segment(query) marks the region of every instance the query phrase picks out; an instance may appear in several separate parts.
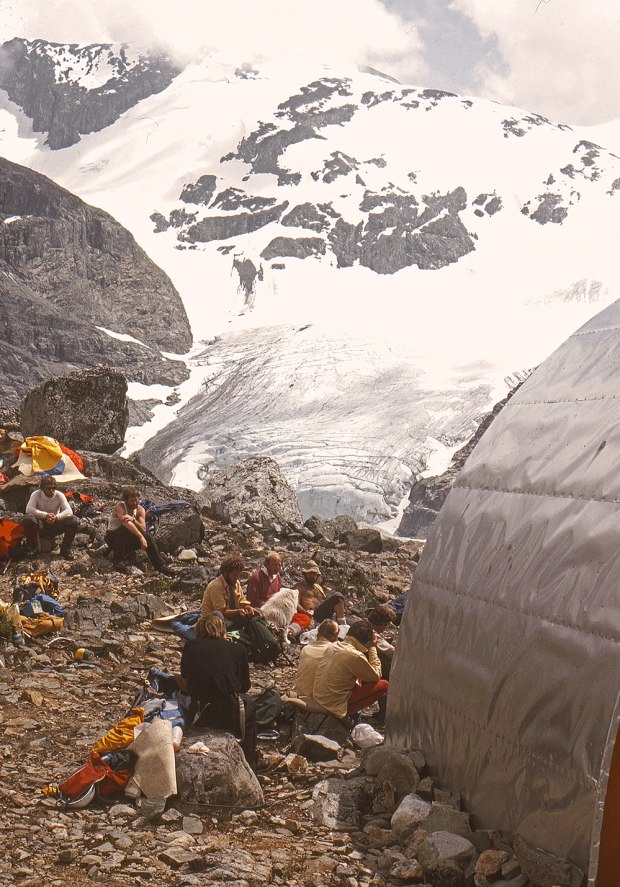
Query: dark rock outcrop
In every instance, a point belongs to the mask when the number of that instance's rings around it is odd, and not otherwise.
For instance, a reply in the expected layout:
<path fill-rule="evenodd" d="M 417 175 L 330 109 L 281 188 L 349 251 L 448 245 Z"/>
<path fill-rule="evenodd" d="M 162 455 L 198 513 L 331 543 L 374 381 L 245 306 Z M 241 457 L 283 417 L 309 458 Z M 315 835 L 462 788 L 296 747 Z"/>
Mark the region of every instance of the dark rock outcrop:
<path fill-rule="evenodd" d="M 520 386 L 521 382 L 511 390 L 508 396 L 494 406 L 492 411 L 481 421 L 475 433 L 465 445 L 455 453 L 448 468 L 443 474 L 427 478 L 421 478 L 413 484 L 409 496 L 409 502 L 403 514 L 397 534 L 425 540 L 458 474 L 471 452 L 494 419 Z"/>
<path fill-rule="evenodd" d="M 105 368 L 96 368 L 91 370 L 53 379 L 30 391 L 20 406 L 21 430 L 24 437 L 43 435 L 55 438 L 74 450 L 85 449 L 103 453 L 112 453 L 123 445 L 128 423 L 127 382 L 122 373 Z"/>
<path fill-rule="evenodd" d="M 52 150 L 67 147 L 80 141 L 80 135 L 103 130 L 141 100 L 166 88 L 182 70 L 162 51 L 135 59 L 130 45 L 94 44 L 83 47 L 73 45 L 69 47 L 40 40 L 30 41 L 16 37 L 0 46 L 0 86 L 33 122 L 34 132 L 48 132 L 46 143 Z M 108 80 L 89 90 L 74 80 L 84 73 L 97 73 L 100 82 L 102 70 L 107 72 Z"/>
<path fill-rule="evenodd" d="M 29 388 L 52 376 L 63 375 L 78 367 L 103 364 L 122 370 L 130 381 L 175 385 L 188 376 L 185 364 L 162 357 L 158 349 L 180 353 L 187 351 L 192 341 L 190 326 L 181 300 L 169 277 L 148 258 L 129 232 L 106 213 L 87 204 L 42 175 L 0 158 L 0 377 L 10 378 L 5 402 L 17 404 Z M 106 333 L 105 329 L 134 336 L 139 342 L 121 340 Z"/>

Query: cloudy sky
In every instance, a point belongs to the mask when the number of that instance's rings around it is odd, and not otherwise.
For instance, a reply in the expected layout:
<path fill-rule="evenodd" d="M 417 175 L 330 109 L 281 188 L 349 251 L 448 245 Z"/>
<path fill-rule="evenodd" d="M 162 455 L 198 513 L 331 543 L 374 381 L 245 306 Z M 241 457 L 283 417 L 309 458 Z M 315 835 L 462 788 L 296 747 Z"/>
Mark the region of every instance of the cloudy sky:
<path fill-rule="evenodd" d="M 164 42 L 181 54 L 214 46 L 247 58 L 283 51 L 296 55 L 307 54 L 326 61 L 349 60 L 369 64 L 409 84 L 438 88 L 499 101 L 542 114 L 556 122 L 587 125 L 603 123 L 620 116 L 620 7 L 610 0 L 471 0 L 243 0 L 96 0 L 4 0 L 0 9 L 0 32 L 6 40 L 13 36 L 82 43 L 135 40 Z"/>

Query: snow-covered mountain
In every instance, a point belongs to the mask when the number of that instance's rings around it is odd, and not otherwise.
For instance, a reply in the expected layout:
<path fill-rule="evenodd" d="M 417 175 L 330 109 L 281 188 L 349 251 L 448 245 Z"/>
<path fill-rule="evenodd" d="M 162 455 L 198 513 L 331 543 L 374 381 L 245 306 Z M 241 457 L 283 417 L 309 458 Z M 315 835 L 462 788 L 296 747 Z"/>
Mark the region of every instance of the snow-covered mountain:
<path fill-rule="evenodd" d="M 118 219 L 173 281 L 183 300 L 198 344 L 189 358 L 192 379 L 180 387 L 176 406 L 163 404 L 170 390 L 132 387 L 134 396 L 161 400 L 150 423 L 132 432 L 131 447 L 145 446 L 144 459 L 166 479 L 199 488 L 209 469 L 260 451 L 275 457 L 296 489 L 306 514 L 347 512 L 376 521 L 393 516 L 413 474 L 432 469 L 470 436 L 481 416 L 573 330 L 619 294 L 617 235 L 620 218 L 620 159 L 582 132 L 491 102 L 401 85 L 375 71 L 301 64 L 294 69 L 275 60 L 224 59 L 216 54 L 182 67 L 166 57 L 123 46 L 74 47 L 11 40 L 0 53 L 0 124 L 4 156 L 41 172 Z"/>

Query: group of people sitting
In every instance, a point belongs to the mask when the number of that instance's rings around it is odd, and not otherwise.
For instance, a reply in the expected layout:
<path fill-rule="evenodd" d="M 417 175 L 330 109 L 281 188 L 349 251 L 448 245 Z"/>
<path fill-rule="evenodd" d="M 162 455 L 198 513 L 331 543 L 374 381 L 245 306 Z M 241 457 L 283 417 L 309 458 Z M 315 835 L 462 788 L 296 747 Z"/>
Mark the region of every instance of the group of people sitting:
<path fill-rule="evenodd" d="M 365 619 L 345 618 L 344 597 L 339 594 L 327 596 L 317 582 L 321 572 L 313 561 L 302 566 L 303 579 L 295 587 L 299 592 L 299 608 L 291 624 L 307 629 L 313 620 L 319 622 L 315 638 L 301 650 L 294 691 L 284 700 L 308 711 L 329 714 L 341 719 L 359 718 L 359 712 L 379 702 L 379 720 L 384 719 L 391 661 L 394 647 L 381 635 L 394 620 L 394 613 L 385 605 L 373 608 Z M 252 725 L 252 699 L 246 695 L 250 685 L 247 650 L 243 645 L 231 642 L 225 630 L 241 627 L 253 616 L 261 616 L 260 607 L 281 588 L 282 555 L 270 551 L 262 566 L 249 577 L 245 594 L 240 581 L 244 561 L 235 554 L 223 559 L 218 577 L 210 582 L 204 592 L 200 617 L 194 627 L 195 639 L 187 642 L 182 653 L 181 672 L 192 700 L 189 724 L 198 714 L 197 725 L 239 731 L 240 719 L 246 721 L 242 746 L 249 761 L 254 755 L 255 729 Z"/>
<path fill-rule="evenodd" d="M 202 600 L 201 617 L 217 611 L 222 614 L 230 627 L 240 627 L 249 617 L 261 614 L 261 609 L 274 595 L 282 590 L 281 574 L 282 558 L 278 552 L 271 551 L 267 555 L 262 566 L 249 576 L 245 595 L 239 580 L 244 568 L 243 559 L 235 554 L 227 557 L 221 562 L 219 575 L 207 586 Z M 325 618 L 334 618 L 341 624 L 345 624 L 345 600 L 342 594 L 336 593 L 327 597 L 318 582 L 321 574 L 318 565 L 313 561 L 308 561 L 300 567 L 303 579 L 291 587 L 298 592 L 297 610 L 293 613 L 288 632 L 297 637 L 314 621 L 319 624 Z"/>
<path fill-rule="evenodd" d="M 34 554 L 40 552 L 40 538 L 53 539 L 62 534 L 60 556 L 67 560 L 73 560 L 71 548 L 79 523 L 65 495 L 59 490 L 54 476 L 46 475 L 41 479 L 39 488 L 30 495 L 23 521 L 24 533 L 29 551 Z M 109 518 L 105 541 L 107 554 L 111 555 L 116 567 L 138 550 L 144 550 L 150 562 L 157 571 L 165 575 L 174 576 L 174 571 L 168 567 L 153 538 L 147 530 L 145 509 L 139 504 L 139 490 L 132 486 L 127 486 L 122 490 L 121 499 L 114 507 Z"/>
<path fill-rule="evenodd" d="M 300 655 L 294 693 L 287 700 L 305 710 L 329 713 L 341 718 L 354 716 L 375 702 L 379 703 L 379 720 L 384 721 L 391 664 L 394 647 L 383 637 L 383 633 L 393 621 L 393 613 L 385 604 L 372 609 L 365 619 L 357 620 L 347 628 L 343 638 L 341 628 L 331 619 L 324 619 L 318 627 L 316 639 L 303 648 Z"/>

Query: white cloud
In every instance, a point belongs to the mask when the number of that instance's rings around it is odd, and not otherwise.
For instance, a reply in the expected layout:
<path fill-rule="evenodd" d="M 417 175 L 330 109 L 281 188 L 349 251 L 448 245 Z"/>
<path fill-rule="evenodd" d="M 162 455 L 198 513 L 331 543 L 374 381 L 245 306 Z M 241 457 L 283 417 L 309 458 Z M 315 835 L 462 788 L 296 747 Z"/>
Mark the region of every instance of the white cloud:
<path fill-rule="evenodd" d="M 508 69 L 508 74 L 500 74 L 487 67 L 483 57 L 477 66 L 482 85 L 477 94 L 543 114 L 556 122 L 575 124 L 594 124 L 620 116 L 620 80 L 618 76 L 618 44 L 620 36 L 620 13 L 615 4 L 605 0 L 508 0 L 453 0 L 452 7 L 468 15 L 484 37 L 496 37 L 499 49 Z"/>
<path fill-rule="evenodd" d="M 399 18 L 387 12 L 378 0 L 275 0 L 180 0 L 172 3 L 168 0 L 79 0 L 34 0 L 21 0 L 21 6 L 0 10 L 0 34 L 44 39 L 53 42 L 74 42 L 78 43 L 134 41 L 163 44 L 181 54 L 191 54 L 205 47 L 233 53 L 238 59 L 281 54 L 310 56 L 319 61 L 352 61 L 369 64 L 383 58 L 419 52 L 421 45 L 415 32 L 405 28 Z"/>

